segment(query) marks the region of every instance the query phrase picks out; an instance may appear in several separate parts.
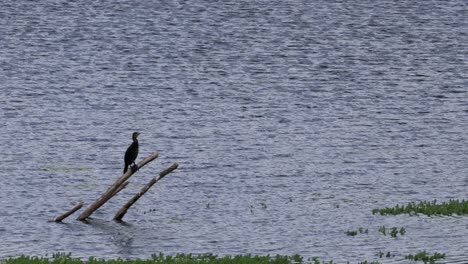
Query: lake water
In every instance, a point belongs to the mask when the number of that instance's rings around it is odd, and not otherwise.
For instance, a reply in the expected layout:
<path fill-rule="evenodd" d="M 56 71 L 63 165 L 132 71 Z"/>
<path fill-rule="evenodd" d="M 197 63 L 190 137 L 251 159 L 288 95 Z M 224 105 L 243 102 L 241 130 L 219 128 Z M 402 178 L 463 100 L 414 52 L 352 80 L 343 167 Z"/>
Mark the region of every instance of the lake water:
<path fill-rule="evenodd" d="M 375 260 L 385 263 L 406 263 L 403 256 L 421 251 L 445 253 L 447 263 L 468 263 L 468 220 L 466 216 L 437 217 L 372 215 L 372 209 L 425 200 L 468 199 L 468 47 L 466 1 L 300 1 L 181 1 L 6 1 L 2 2 L 0 10 L 0 116 L 2 124 L 0 130 L 0 258 L 22 254 L 43 256 L 58 252 L 71 252 L 74 257 L 147 258 L 153 253 L 276 254 L 299 254 L 337 262 Z M 88 224 L 76 221 L 77 213 L 60 224 L 48 222 L 80 200 L 89 205 L 122 174 L 124 151 L 130 143 L 132 131 L 140 131 L 140 159 L 160 150 L 161 156 L 135 174 L 127 188 L 93 215 Z M 121 225 L 111 220 L 122 205 L 150 179 L 173 162 L 179 163 L 179 168 L 156 185 L 131 208 Z M 406 228 L 406 234 L 395 239 L 377 232 L 379 226 Z M 368 229 L 368 233 L 350 237 L 345 232 L 360 228 Z M 395 257 L 378 259 L 379 251 L 392 253 Z"/>

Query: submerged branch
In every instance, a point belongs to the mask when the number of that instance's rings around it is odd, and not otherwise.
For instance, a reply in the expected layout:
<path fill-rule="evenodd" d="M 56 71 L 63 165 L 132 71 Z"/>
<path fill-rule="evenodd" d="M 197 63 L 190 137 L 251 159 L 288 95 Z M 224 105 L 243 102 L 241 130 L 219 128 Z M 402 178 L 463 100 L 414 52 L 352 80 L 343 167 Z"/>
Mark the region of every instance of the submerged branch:
<path fill-rule="evenodd" d="M 71 208 L 63 214 L 59 216 L 54 219 L 55 222 L 60 222 L 78 210 L 83 206 L 84 202 L 82 201 L 80 201 L 80 202 Z"/>

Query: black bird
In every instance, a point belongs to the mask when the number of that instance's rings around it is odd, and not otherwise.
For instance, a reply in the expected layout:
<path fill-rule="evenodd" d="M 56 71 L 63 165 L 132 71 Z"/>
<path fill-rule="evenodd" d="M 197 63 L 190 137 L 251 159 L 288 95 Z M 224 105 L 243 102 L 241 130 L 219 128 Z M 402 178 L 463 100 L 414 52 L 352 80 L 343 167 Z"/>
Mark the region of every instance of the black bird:
<path fill-rule="evenodd" d="M 138 141 L 137 138 L 138 137 L 140 133 L 136 132 L 134 132 L 132 136 L 133 140 L 133 142 L 128 148 L 125 153 L 124 159 L 125 163 L 125 165 L 123 173 L 126 173 L 129 165 L 133 164 L 132 169 L 133 170 L 134 170 L 136 166 L 135 161 L 138 155 L 139 147 Z"/>

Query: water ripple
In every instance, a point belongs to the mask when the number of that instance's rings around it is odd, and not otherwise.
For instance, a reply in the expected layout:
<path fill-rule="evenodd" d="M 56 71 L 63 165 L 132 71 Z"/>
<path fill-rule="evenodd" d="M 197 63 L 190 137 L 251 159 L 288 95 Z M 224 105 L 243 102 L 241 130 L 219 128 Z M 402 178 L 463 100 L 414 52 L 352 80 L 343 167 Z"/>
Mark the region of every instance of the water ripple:
<path fill-rule="evenodd" d="M 0 48 L 0 115 L 3 125 L 0 131 L 0 149 L 3 156 L 0 165 L 0 237 L 0 256 L 41 255 L 64 251 L 79 257 L 146 258 L 154 253 L 277 254 L 300 254 L 337 262 L 375 260 L 385 263 L 404 263 L 403 255 L 422 250 L 445 253 L 449 263 L 465 263 L 468 231 L 463 217 L 383 217 L 371 214 L 370 209 L 423 200 L 466 199 L 468 123 L 465 55 L 467 51 L 463 1 L 436 2 L 395 1 L 318 1 L 310 2 L 286 1 L 226 1 L 214 4 L 209 1 L 95 3 L 44 1 L 40 3 L 5 1 L 0 12 L 2 44 Z M 141 158 L 156 150 L 161 151 L 161 157 L 133 177 L 127 189 L 101 208 L 87 224 L 68 219 L 64 224 L 51 223 L 50 219 L 80 200 L 90 203 L 121 174 L 123 154 L 133 131 L 141 131 Z M 117 209 L 151 177 L 172 162 L 178 162 L 181 167 L 151 190 L 129 212 L 123 225 L 109 221 Z M 376 231 L 380 225 L 405 227 L 408 233 L 398 240 L 384 237 Z M 369 235 L 350 238 L 344 232 L 361 227 L 368 229 Z M 378 251 L 395 253 L 394 259 L 377 259 Z"/>

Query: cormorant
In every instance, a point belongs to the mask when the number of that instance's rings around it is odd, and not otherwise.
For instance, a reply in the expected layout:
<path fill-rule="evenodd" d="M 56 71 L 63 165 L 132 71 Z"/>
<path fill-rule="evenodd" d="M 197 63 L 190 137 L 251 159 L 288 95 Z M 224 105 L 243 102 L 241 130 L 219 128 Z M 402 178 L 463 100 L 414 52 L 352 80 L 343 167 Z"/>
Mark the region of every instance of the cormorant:
<path fill-rule="evenodd" d="M 124 159 L 125 163 L 125 165 L 123 173 L 126 173 L 129 165 L 133 164 L 132 169 L 132 170 L 138 169 L 136 166 L 135 161 L 138 155 L 139 147 L 138 141 L 137 138 L 138 137 L 140 133 L 136 132 L 134 132 L 132 136 L 133 140 L 133 142 L 128 148 L 125 153 Z"/>

